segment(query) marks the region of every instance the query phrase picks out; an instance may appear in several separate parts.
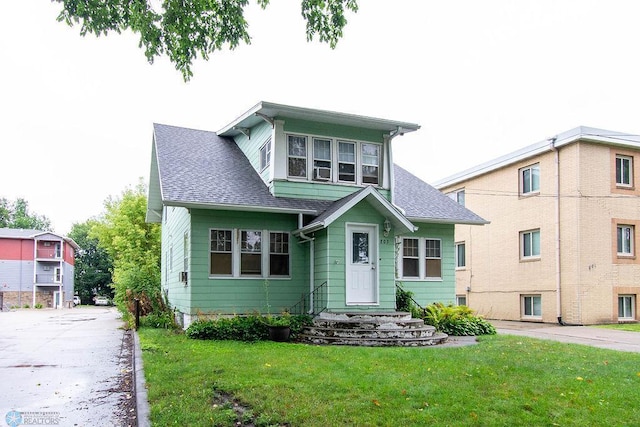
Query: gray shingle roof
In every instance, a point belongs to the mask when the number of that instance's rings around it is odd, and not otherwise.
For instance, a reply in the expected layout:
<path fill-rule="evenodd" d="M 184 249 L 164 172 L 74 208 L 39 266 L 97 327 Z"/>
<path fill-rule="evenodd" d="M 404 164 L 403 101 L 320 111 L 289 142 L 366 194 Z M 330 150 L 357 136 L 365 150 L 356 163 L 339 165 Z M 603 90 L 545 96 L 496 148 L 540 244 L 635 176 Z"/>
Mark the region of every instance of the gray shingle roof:
<path fill-rule="evenodd" d="M 223 138 L 212 132 L 158 124 L 154 124 L 155 141 L 162 196 L 164 202 L 179 204 L 225 205 L 268 208 L 288 210 L 301 210 L 319 213 L 329 206 L 331 202 L 290 198 L 274 197 L 248 160 L 232 139 Z"/>
<path fill-rule="evenodd" d="M 406 217 L 412 220 L 422 220 L 435 222 L 481 224 L 488 223 L 484 219 L 464 207 L 441 192 L 399 166 L 394 164 L 395 186 L 394 203 L 404 211 Z"/>

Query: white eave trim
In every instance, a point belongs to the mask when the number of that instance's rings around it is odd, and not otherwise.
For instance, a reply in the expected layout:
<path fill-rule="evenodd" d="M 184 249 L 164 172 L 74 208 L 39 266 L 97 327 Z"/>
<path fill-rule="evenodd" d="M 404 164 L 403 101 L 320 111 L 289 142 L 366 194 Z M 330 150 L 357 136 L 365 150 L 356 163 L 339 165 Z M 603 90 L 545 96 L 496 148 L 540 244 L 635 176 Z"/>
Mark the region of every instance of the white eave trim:
<path fill-rule="evenodd" d="M 274 213 L 299 214 L 319 215 L 318 211 L 314 209 L 305 209 L 287 208 L 271 207 L 248 205 L 225 204 L 194 202 L 164 201 L 164 206 L 171 206 L 195 209 L 226 210 L 252 212 L 265 212 Z"/>

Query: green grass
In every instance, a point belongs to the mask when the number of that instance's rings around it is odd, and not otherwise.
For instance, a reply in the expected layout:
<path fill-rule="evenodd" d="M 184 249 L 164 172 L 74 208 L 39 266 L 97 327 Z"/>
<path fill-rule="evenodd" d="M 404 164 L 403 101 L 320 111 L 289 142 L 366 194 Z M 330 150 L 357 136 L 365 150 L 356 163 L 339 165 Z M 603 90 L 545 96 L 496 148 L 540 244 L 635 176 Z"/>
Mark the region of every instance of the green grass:
<path fill-rule="evenodd" d="M 258 425 L 323 426 L 385 426 L 389 425 L 480 426 L 632 426 L 640 419 L 640 366 L 638 354 L 511 336 L 483 336 L 478 345 L 454 348 L 383 348 L 316 346 L 286 343 L 262 342 L 251 344 L 229 341 L 199 341 L 165 330 L 141 329 L 140 336 L 153 425 L 223 426 L 235 424 L 236 416 L 232 403 L 221 403 L 216 397 L 227 393 L 251 411 L 243 416 Z"/>
<path fill-rule="evenodd" d="M 618 330 L 636 332 L 640 332 L 640 323 L 624 323 L 620 324 L 614 324 L 598 325 L 598 327 Z"/>

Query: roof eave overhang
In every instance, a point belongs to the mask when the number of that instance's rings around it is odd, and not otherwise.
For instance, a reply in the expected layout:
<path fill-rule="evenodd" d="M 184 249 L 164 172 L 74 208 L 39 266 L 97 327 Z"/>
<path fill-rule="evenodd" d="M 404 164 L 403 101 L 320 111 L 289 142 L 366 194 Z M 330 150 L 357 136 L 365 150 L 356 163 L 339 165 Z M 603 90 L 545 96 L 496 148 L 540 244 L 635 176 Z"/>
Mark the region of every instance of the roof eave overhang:
<path fill-rule="evenodd" d="M 432 218 L 409 217 L 407 218 L 413 222 L 420 223 L 446 224 L 450 224 L 454 225 L 458 224 L 463 225 L 485 225 L 490 224 L 490 221 L 484 220 L 464 220 L 462 219 L 458 220 L 454 219 Z"/>
<path fill-rule="evenodd" d="M 317 215 L 320 213 L 315 209 L 291 208 L 270 207 L 249 205 L 229 204 L 198 202 L 172 201 L 169 200 L 162 203 L 167 206 L 183 207 L 189 209 L 221 210 L 273 213 Z"/>

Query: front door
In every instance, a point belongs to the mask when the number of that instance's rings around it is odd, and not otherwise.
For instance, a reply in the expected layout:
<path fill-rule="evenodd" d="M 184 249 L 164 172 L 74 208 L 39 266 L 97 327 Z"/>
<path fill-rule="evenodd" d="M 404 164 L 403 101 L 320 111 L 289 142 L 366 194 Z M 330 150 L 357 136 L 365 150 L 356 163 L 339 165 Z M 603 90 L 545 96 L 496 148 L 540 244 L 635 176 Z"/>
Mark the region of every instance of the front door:
<path fill-rule="evenodd" d="M 59 291 L 54 291 L 53 294 L 53 302 L 54 308 L 60 308 L 62 307 L 61 300 L 61 292 Z"/>
<path fill-rule="evenodd" d="M 353 224 L 347 224 L 346 252 L 347 256 L 346 263 L 346 305 L 365 305 L 378 303 L 378 284 L 377 261 L 377 226 L 373 225 Z"/>

